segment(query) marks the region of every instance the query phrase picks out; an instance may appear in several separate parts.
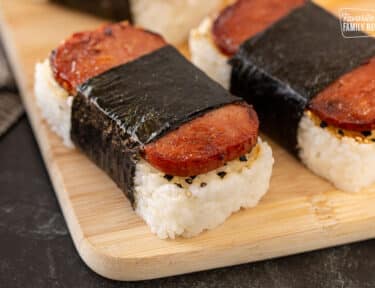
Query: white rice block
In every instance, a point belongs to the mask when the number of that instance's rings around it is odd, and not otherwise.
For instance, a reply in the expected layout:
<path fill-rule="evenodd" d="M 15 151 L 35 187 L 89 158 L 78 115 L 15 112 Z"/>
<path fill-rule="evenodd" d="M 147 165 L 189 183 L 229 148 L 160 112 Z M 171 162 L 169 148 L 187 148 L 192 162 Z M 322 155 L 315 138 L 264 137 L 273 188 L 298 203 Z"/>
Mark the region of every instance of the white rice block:
<path fill-rule="evenodd" d="M 190 29 L 197 26 L 202 19 L 207 15 L 216 11 L 222 6 L 223 0 L 151 0 L 130 0 L 131 8 L 134 21 L 137 26 L 140 26 L 163 35 L 167 41 L 173 44 L 180 44 L 187 39 Z"/>
<path fill-rule="evenodd" d="M 344 191 L 351 192 L 357 192 L 375 182 L 375 143 L 360 143 L 350 137 L 345 136 L 340 139 L 327 129 L 323 129 L 317 125 L 305 114 L 301 119 L 298 130 L 298 145 L 300 149 L 300 157 L 304 164 L 316 174 L 330 181 L 338 188 Z"/>
<path fill-rule="evenodd" d="M 214 42 L 212 38 L 211 30 L 213 23 L 213 17 L 206 17 L 201 23 L 198 28 L 194 29 L 190 32 L 189 41 L 189 48 L 191 56 L 191 61 L 198 67 L 214 80 L 221 84 L 224 88 L 228 89 L 230 83 L 231 67 L 228 63 L 229 57 L 221 52 L 217 47 Z"/>
<path fill-rule="evenodd" d="M 49 60 L 47 58 L 43 63 L 36 63 L 34 93 L 36 98 L 37 104 L 39 107 L 43 117 L 48 123 L 53 131 L 63 139 L 64 144 L 68 147 L 74 147 L 70 137 L 70 128 L 71 124 L 70 120 L 71 116 L 71 108 L 73 97 L 69 95 L 67 91 L 60 86 L 55 80 L 51 69 Z"/>
<path fill-rule="evenodd" d="M 169 181 L 164 178 L 164 174 L 151 166 L 147 161 L 141 160 L 136 167 L 135 182 L 135 191 L 136 211 L 146 222 L 154 233 L 160 238 L 175 238 L 176 236 L 191 237 L 196 235 L 207 229 L 212 229 L 221 224 L 233 213 L 241 209 L 256 206 L 262 197 L 268 190 L 274 162 L 271 149 L 267 143 L 259 139 L 256 147 L 247 156 L 248 161 L 242 162 L 237 159 L 227 163 L 227 165 L 205 174 L 198 175 L 190 185 L 183 184 L 186 178 L 176 177 Z M 217 175 L 218 172 L 227 172 L 223 178 Z M 183 188 L 179 187 L 175 183 L 181 183 Z M 205 187 L 201 187 L 201 183 L 206 183 Z"/>

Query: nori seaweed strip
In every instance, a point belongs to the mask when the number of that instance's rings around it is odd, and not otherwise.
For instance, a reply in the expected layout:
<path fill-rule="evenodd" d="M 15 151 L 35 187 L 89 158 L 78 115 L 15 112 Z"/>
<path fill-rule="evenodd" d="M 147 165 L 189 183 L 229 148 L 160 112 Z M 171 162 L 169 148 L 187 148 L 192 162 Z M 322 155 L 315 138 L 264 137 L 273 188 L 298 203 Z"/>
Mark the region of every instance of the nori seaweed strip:
<path fill-rule="evenodd" d="M 125 193 L 132 203 L 134 203 L 133 177 L 135 172 L 135 165 L 139 159 L 142 146 L 157 139 L 166 133 L 199 116 L 211 110 L 227 104 L 244 101 L 232 95 L 189 62 L 174 48 L 170 46 L 166 46 L 134 61 L 114 68 L 89 80 L 78 87 L 78 93 L 73 102 L 71 136 L 74 143 L 100 167 L 107 172 Z"/>
<path fill-rule="evenodd" d="M 295 10 L 268 29 L 243 43 L 237 53 L 230 61 L 232 67 L 231 86 L 231 92 L 243 98 L 254 106 L 259 116 L 261 129 L 275 139 L 285 148 L 293 153 L 297 153 L 297 130 L 300 119 L 310 99 L 341 76 L 367 61 L 375 54 L 375 39 L 367 38 L 345 39 L 341 33 L 339 19 L 311 2 Z"/>
<path fill-rule="evenodd" d="M 90 13 L 100 17 L 111 19 L 116 21 L 127 20 L 131 22 L 132 18 L 129 0 L 51 0 L 51 2 L 66 6 L 70 8 Z"/>

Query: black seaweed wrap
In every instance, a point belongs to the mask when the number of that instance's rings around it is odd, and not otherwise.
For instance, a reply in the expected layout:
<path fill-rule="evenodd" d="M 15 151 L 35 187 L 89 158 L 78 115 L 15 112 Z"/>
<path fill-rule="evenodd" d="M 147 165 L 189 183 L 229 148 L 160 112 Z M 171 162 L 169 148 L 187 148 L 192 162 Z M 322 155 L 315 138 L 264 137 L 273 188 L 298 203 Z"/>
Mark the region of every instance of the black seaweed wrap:
<path fill-rule="evenodd" d="M 243 98 L 254 106 L 259 116 L 261 129 L 275 139 L 285 148 L 293 153 L 297 153 L 297 130 L 299 122 L 310 99 L 344 74 L 367 61 L 375 54 L 375 39 L 367 38 L 345 39 L 341 33 L 339 19 L 312 3 L 308 3 L 304 6 L 295 10 L 268 29 L 243 43 L 237 53 L 230 61 L 232 67 L 231 84 L 231 92 Z"/>
<path fill-rule="evenodd" d="M 97 16 L 106 18 L 111 19 L 116 21 L 127 20 L 131 21 L 132 17 L 131 12 L 129 0 L 50 0 L 55 3 L 56 3 L 75 9 L 93 14 Z"/>
<path fill-rule="evenodd" d="M 73 142 L 99 166 L 107 172 L 124 192 L 133 204 L 133 178 L 136 164 L 139 159 L 142 146 L 159 138 L 166 133 L 199 116 L 211 110 L 227 104 L 243 101 L 240 98 L 233 96 L 189 62 L 175 49 L 175 48 L 167 46 L 129 63 L 117 67 L 89 80 L 78 87 L 78 95 L 73 99 L 71 135 Z"/>

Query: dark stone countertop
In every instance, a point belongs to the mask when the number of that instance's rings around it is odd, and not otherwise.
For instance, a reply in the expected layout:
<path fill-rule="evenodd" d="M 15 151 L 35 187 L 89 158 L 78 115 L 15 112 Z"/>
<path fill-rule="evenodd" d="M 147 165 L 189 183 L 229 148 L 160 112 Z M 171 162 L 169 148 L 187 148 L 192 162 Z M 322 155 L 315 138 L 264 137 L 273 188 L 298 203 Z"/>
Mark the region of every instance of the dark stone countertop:
<path fill-rule="evenodd" d="M 0 138 L 0 287 L 108 287 L 254 287 L 305 287 L 327 287 L 332 288 L 353 287 L 375 287 L 375 240 L 267 261 L 156 280 L 140 282 L 117 282 L 102 278 L 90 270 L 80 259 L 74 247 L 57 202 L 53 190 L 26 117 L 23 117 L 19 123 L 9 132 Z"/>

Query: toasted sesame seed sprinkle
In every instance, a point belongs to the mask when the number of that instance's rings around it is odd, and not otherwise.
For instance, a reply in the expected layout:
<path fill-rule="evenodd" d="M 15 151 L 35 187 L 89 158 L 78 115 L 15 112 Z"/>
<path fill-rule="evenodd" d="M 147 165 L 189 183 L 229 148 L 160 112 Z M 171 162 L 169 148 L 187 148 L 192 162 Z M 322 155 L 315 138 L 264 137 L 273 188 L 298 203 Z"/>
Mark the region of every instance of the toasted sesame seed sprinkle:
<path fill-rule="evenodd" d="M 187 184 L 192 184 L 193 183 L 193 179 L 189 178 L 186 178 L 185 181 Z"/>
<path fill-rule="evenodd" d="M 208 184 L 204 182 L 201 182 L 200 187 L 202 187 L 202 188 L 206 186 Z"/>
<path fill-rule="evenodd" d="M 182 188 L 183 188 L 181 184 L 179 183 L 174 183 L 177 187 Z"/>
<path fill-rule="evenodd" d="M 344 137 L 348 137 L 354 139 L 356 142 L 361 143 L 371 143 L 375 142 L 375 141 L 371 139 L 375 139 L 375 132 L 370 130 L 356 131 L 354 131 L 348 130 L 333 126 L 323 120 L 321 120 L 318 116 L 314 115 L 311 111 L 307 111 L 306 114 L 317 126 L 324 127 L 329 132 L 340 139 L 340 138 Z"/>

